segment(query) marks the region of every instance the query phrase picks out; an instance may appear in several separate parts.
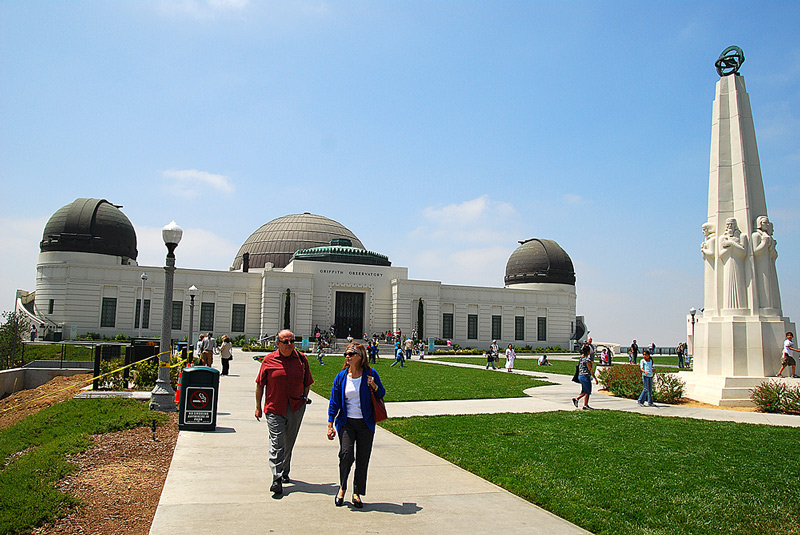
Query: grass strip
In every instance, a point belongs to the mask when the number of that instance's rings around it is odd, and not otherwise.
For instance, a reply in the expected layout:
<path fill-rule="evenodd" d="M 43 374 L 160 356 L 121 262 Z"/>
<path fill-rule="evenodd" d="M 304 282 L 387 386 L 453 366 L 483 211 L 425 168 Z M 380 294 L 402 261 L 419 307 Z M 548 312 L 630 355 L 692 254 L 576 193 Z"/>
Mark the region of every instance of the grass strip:
<path fill-rule="evenodd" d="M 800 506 L 797 495 L 800 466 L 783 453 L 794 451 L 800 438 L 800 429 L 643 415 L 623 412 L 598 410 L 540 413 L 394 418 L 381 423 L 384 428 L 596 534 L 601 535 L 756 534 L 800 534 Z"/>
<path fill-rule="evenodd" d="M 383 358 L 374 366 L 387 390 L 386 402 L 476 399 L 522 397 L 526 388 L 552 384 L 551 382 L 520 375 L 496 373 L 487 373 L 480 370 L 428 364 L 416 361 L 406 362 L 402 369 L 399 365 L 391 367 L 392 360 Z M 324 358 L 325 366 L 320 366 L 312 355 L 309 355 L 309 363 L 315 381 L 311 388 L 315 392 L 327 398 L 329 397 L 335 375 L 342 369 L 345 358 L 341 355 L 331 355 Z"/>
<path fill-rule="evenodd" d="M 574 375 L 577 360 L 550 360 L 552 366 L 538 366 L 537 359 L 524 359 L 516 358 L 514 369 L 546 373 L 552 373 L 562 375 Z M 478 365 L 485 367 L 487 360 L 483 357 L 437 357 L 436 360 L 459 363 Z M 655 368 L 655 373 L 674 373 L 680 370 L 676 368 L 669 368 L 657 365 Z M 505 363 L 505 358 L 501 357 L 499 365 L 501 368 Z M 604 367 L 595 366 L 596 372 Z"/>
<path fill-rule="evenodd" d="M 0 432 L 0 458 L 3 462 L 0 472 L 0 533 L 24 533 L 45 522 L 65 514 L 68 508 L 77 503 L 76 499 L 57 490 L 54 485 L 62 478 L 74 472 L 75 466 L 67 461 L 67 457 L 85 450 L 93 444 L 90 435 L 106 433 L 148 425 L 154 420 L 160 425 L 168 420 L 168 415 L 149 411 L 147 403 L 129 399 L 99 399 L 77 400 L 72 399 L 45 409 Z"/>

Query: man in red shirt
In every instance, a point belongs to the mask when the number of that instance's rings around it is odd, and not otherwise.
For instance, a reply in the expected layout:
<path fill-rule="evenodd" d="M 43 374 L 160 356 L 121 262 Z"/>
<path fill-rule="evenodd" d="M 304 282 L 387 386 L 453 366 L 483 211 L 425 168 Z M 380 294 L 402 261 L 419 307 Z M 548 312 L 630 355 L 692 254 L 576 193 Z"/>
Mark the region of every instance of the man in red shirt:
<path fill-rule="evenodd" d="M 290 481 L 289 475 L 292 450 L 297 437 L 304 413 L 309 387 L 313 382 L 306 356 L 295 349 L 293 333 L 287 329 L 279 332 L 276 339 L 279 349 L 264 357 L 256 381 L 256 399 L 255 418 L 260 421 L 262 414 L 262 398 L 264 399 L 263 412 L 268 426 L 270 439 L 269 464 L 274 480 L 269 490 L 275 494 L 282 494 L 282 483 Z"/>

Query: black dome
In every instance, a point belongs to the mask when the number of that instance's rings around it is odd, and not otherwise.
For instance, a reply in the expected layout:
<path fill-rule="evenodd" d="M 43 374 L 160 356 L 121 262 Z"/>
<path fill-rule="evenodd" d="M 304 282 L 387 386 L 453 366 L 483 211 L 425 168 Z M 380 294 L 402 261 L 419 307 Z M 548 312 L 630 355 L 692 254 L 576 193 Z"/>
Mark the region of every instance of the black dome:
<path fill-rule="evenodd" d="M 575 275 L 572 261 L 565 251 L 553 240 L 535 238 L 519 242 L 522 243 L 510 256 L 506 266 L 505 282 L 506 286 L 523 283 L 555 283 L 571 285 L 575 285 Z"/>
<path fill-rule="evenodd" d="M 104 199 L 80 198 L 55 212 L 46 224 L 40 246 L 40 252 L 58 251 L 81 252 L 93 253 L 124 257 L 135 260 L 138 254 L 136 234 L 133 226 L 127 216 L 120 211 L 118 206 L 113 205 Z"/>
<path fill-rule="evenodd" d="M 351 231 L 339 223 L 323 216 L 307 213 L 288 215 L 269 221 L 251 234 L 241 247 L 234 260 L 233 269 L 238 269 L 242 267 L 244 253 L 249 253 L 249 268 L 263 268 L 268 261 L 278 268 L 284 268 L 290 261 L 293 254 L 299 250 L 327 246 L 335 239 L 349 239 L 353 247 L 364 249 L 363 244 Z"/>

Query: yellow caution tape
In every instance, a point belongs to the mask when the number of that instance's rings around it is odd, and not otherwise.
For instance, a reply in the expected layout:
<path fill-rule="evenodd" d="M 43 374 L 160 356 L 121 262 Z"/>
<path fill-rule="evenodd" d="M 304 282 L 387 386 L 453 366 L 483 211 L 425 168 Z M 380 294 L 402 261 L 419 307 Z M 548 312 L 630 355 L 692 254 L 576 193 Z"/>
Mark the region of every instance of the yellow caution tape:
<path fill-rule="evenodd" d="M 160 355 L 173 353 L 169 350 L 140 360 L 131 364 L 124 366 L 81 382 L 38 397 L 7 408 L 0 411 L 2 413 L 41 400 L 59 393 L 65 391 L 78 387 L 100 379 L 136 365 L 156 357 L 160 359 Z M 165 363 L 159 360 L 159 367 L 164 366 L 172 368 L 188 363 L 188 358 L 186 361 L 182 360 L 174 365 L 170 365 L 168 361 Z"/>

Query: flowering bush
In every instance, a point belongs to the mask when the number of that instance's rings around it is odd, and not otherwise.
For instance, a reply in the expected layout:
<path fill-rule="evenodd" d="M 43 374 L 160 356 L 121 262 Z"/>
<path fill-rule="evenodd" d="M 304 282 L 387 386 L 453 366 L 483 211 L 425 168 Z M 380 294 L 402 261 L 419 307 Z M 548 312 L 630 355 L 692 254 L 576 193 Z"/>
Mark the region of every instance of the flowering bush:
<path fill-rule="evenodd" d="M 624 364 L 599 368 L 598 379 L 606 389 L 616 396 L 631 399 L 638 398 L 643 388 L 642 373 L 639 366 Z M 654 401 L 666 403 L 674 403 L 684 395 L 685 382 L 674 374 L 657 373 L 655 377 L 654 390 Z"/>
<path fill-rule="evenodd" d="M 777 413 L 800 413 L 800 386 L 788 386 L 785 382 L 775 381 L 765 381 L 750 391 L 750 398 L 760 412 Z"/>

